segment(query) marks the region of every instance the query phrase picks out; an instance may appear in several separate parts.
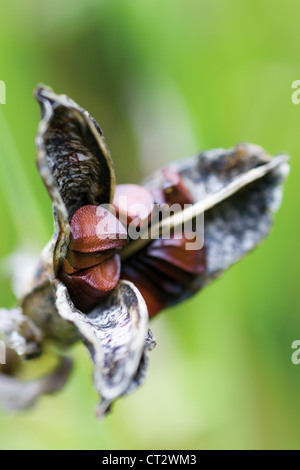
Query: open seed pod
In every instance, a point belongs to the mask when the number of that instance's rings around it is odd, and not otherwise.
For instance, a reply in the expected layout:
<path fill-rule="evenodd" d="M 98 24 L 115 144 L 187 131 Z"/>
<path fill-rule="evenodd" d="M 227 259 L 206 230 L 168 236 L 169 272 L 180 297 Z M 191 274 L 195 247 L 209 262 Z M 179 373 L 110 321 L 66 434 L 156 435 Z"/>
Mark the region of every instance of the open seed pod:
<path fill-rule="evenodd" d="M 99 416 L 107 411 L 111 402 L 123 394 L 131 391 L 144 380 L 147 363 L 147 351 L 154 347 L 155 343 L 151 334 L 148 330 L 148 315 L 144 300 L 135 287 L 129 283 L 120 283 L 113 291 L 111 296 L 103 301 L 92 312 L 90 317 L 77 310 L 70 298 L 66 288 L 58 278 L 62 266 L 66 258 L 70 242 L 71 231 L 70 222 L 75 213 L 84 206 L 106 204 L 112 202 L 115 190 L 115 175 L 112 161 L 101 130 L 95 120 L 84 110 L 65 95 L 57 95 L 49 88 L 41 86 L 36 89 L 35 97 L 41 105 L 42 117 L 36 139 L 38 169 L 53 202 L 53 210 L 55 230 L 52 240 L 43 251 L 33 279 L 28 283 L 27 292 L 20 300 L 20 314 L 23 323 L 28 323 L 41 333 L 35 339 L 27 327 L 20 339 L 24 344 L 23 348 L 7 340 L 13 336 L 6 334 L 5 323 L 11 320 L 12 311 L 2 310 L 0 329 L 8 347 L 14 349 L 20 357 L 29 342 L 28 350 L 34 349 L 40 355 L 48 342 L 53 341 L 64 347 L 82 339 L 89 349 L 95 365 L 94 381 L 101 398 L 101 406 Z M 39 393 L 51 393 L 58 389 L 52 383 L 63 385 L 70 371 L 67 367 L 59 367 L 56 373 L 50 372 L 48 379 L 28 383 L 10 378 L 10 390 L 14 388 L 14 404 L 8 407 L 16 409 L 32 405 Z M 0 403 L 7 406 L 7 386 L 2 388 L 0 379 Z M 7 384 L 8 378 L 3 374 L 3 383 Z M 63 377 L 57 381 L 57 374 Z"/>
<path fill-rule="evenodd" d="M 241 144 L 230 150 L 217 149 L 202 153 L 198 156 L 174 163 L 168 167 L 164 168 L 145 180 L 143 185 L 155 195 L 162 195 L 166 184 L 166 175 L 171 175 L 177 186 L 172 192 L 178 197 L 171 202 L 186 201 L 182 210 L 159 222 L 152 229 L 152 237 L 161 236 L 166 228 L 176 230 L 186 224 L 190 227 L 198 227 L 199 237 L 203 239 L 204 248 L 200 244 L 200 249 L 185 252 L 174 245 L 175 241 L 158 239 L 151 243 L 141 233 L 141 238 L 130 243 L 121 253 L 123 278 L 131 280 L 138 285 L 146 298 L 150 316 L 154 316 L 163 308 L 178 303 L 193 295 L 256 247 L 267 235 L 271 229 L 274 213 L 280 206 L 282 194 L 282 185 L 289 171 L 288 159 L 286 155 L 271 157 L 260 147 L 249 144 Z M 178 268 L 182 268 L 180 278 L 176 280 L 177 294 L 168 295 L 167 279 L 171 280 L 178 272 Z"/>
<path fill-rule="evenodd" d="M 41 106 L 42 116 L 36 139 L 38 169 L 53 202 L 54 232 L 53 238 L 42 252 L 34 277 L 29 283 L 17 309 L 0 311 L 0 330 L 8 348 L 21 359 L 42 354 L 47 344 L 53 342 L 65 348 L 80 340 L 87 346 L 94 364 L 94 385 L 102 399 L 96 413 L 102 417 L 117 398 L 131 392 L 143 382 L 148 364 L 148 353 L 156 344 L 149 327 L 149 318 L 167 306 L 182 301 L 196 292 L 257 246 L 270 230 L 275 210 L 279 207 L 282 193 L 282 185 L 289 169 L 286 156 L 270 157 L 259 147 L 244 143 L 231 150 L 213 150 L 171 165 L 158 172 L 143 183 L 148 202 L 147 215 L 151 212 L 148 206 L 151 199 L 169 205 L 177 202 L 177 210 L 172 214 L 157 220 L 151 233 L 152 239 L 147 238 L 111 243 L 95 234 L 88 223 L 96 216 L 91 207 L 114 202 L 115 176 L 112 161 L 101 130 L 96 122 L 88 113 L 65 95 L 56 95 L 50 88 L 39 86 L 35 95 Z M 32 405 L 40 393 L 52 393 L 64 385 L 70 371 L 70 364 L 63 359 L 57 370 L 29 385 L 6 373 L 5 368 L 0 371 L 0 403 L 14 409 L 23 408 Z M 188 253 L 180 240 L 161 240 L 168 226 L 174 232 L 186 222 L 191 230 L 199 220 L 204 220 L 204 245 L 199 246 L 195 258 Z M 10 405 L 7 399 L 7 389 L 14 390 L 14 404 Z M 142 231 L 149 230 L 148 223 L 138 223 Z M 123 205 L 116 205 L 119 213 L 124 213 Z M 137 215 L 125 211 L 131 221 Z M 102 280 L 106 275 L 111 282 L 111 272 L 114 278 L 111 283 Z M 119 236 L 125 229 L 120 226 L 117 230 Z M 75 297 L 79 291 L 80 303 Z"/>

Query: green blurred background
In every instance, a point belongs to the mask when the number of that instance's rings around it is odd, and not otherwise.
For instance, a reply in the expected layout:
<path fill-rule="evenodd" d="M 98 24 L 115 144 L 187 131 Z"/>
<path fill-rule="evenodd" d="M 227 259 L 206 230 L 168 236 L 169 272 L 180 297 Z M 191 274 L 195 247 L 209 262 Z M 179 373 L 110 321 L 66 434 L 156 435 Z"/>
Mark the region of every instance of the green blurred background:
<path fill-rule="evenodd" d="M 56 92 L 68 94 L 93 114 L 103 129 L 115 162 L 118 182 L 137 182 L 145 175 L 169 161 L 194 154 L 203 149 L 232 146 L 241 140 L 263 145 L 271 153 L 288 152 L 292 157 L 292 171 L 287 184 L 283 206 L 276 217 L 274 231 L 263 245 L 196 297 L 180 306 L 167 311 L 151 323 L 159 345 L 152 354 L 146 384 L 131 396 L 117 402 L 111 415 L 102 423 L 97 422 L 93 412 L 98 398 L 92 387 L 90 360 L 84 347 L 76 346 L 71 353 L 77 363 L 72 377 L 65 389 L 54 397 L 43 397 L 34 410 L 17 415 L 0 414 L 0 449 L 207 449 L 300 448 L 300 367 L 291 364 L 291 343 L 300 337 L 299 241 L 300 107 L 291 103 L 291 83 L 300 78 L 299 0 L 176 0 L 59 0 L 11 0 L 0 5 L 0 79 L 7 83 L 7 105 L 0 105 L 0 197 L 1 231 L 0 257 L 4 258 L 15 250 L 32 249 L 39 251 L 52 234 L 51 204 L 35 167 L 34 139 L 39 119 L 39 109 L 32 96 L 33 89 L 39 81 L 51 85 Z M 14 300 L 9 281 L 2 273 L 0 280 L 1 306 L 11 306 Z"/>

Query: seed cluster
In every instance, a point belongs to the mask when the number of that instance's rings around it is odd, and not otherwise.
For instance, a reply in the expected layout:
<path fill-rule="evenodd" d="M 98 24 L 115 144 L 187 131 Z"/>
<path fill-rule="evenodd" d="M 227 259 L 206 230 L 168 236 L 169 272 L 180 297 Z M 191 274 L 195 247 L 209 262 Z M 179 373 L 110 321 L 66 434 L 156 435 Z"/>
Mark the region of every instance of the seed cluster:
<path fill-rule="evenodd" d="M 103 297 L 107 296 L 116 286 L 120 278 L 133 282 L 146 301 L 150 318 L 167 306 L 175 303 L 182 297 L 197 275 L 201 275 L 205 270 L 205 248 L 189 251 L 186 244 L 193 242 L 193 233 L 184 233 L 178 240 L 173 231 L 168 239 L 160 238 L 149 242 L 146 247 L 128 258 L 121 265 L 120 251 L 130 240 L 128 236 L 128 228 L 130 224 L 139 229 L 147 226 L 155 207 L 169 206 L 176 204 L 181 208 L 194 202 L 192 196 L 182 182 L 179 175 L 167 167 L 163 172 L 164 182 L 162 188 L 151 191 L 139 185 L 121 185 L 117 186 L 113 204 L 116 216 L 103 207 L 91 205 L 81 207 L 74 215 L 71 221 L 71 238 L 66 258 L 63 263 L 60 274 L 60 278 L 68 288 L 72 300 L 76 307 L 85 313 L 91 311 Z"/>
<path fill-rule="evenodd" d="M 206 267 L 205 254 L 205 248 L 189 251 L 187 248 L 188 244 L 195 240 L 195 233 L 185 231 L 178 240 L 173 231 L 167 239 L 159 238 L 151 242 L 142 250 L 132 256 L 122 264 L 121 277 L 134 283 L 145 299 L 150 317 L 154 316 L 166 307 L 177 303 L 190 288 L 195 277 L 204 273 Z M 152 191 L 155 204 L 171 206 L 177 205 L 183 209 L 185 205 L 195 203 L 194 199 L 182 181 L 179 174 L 167 167 L 162 171 L 163 177 L 163 183 L 161 188 Z"/>

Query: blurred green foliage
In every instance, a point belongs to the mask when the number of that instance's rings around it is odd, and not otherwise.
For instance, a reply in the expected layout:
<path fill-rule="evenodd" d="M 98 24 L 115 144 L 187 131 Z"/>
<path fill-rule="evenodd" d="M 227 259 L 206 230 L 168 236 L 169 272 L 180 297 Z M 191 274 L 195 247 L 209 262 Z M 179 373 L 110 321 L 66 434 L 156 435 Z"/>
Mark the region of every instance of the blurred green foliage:
<path fill-rule="evenodd" d="M 0 257 L 4 257 L 16 249 L 40 249 L 52 234 L 51 204 L 35 167 L 34 139 L 40 111 L 31 93 L 39 81 L 52 86 L 56 92 L 66 93 L 91 112 L 102 127 L 115 162 L 118 182 L 136 182 L 149 171 L 168 161 L 196 153 L 202 149 L 232 146 L 241 140 L 257 143 L 272 153 L 286 152 L 292 155 L 292 171 L 286 187 L 283 206 L 276 218 L 273 233 L 262 246 L 196 297 L 182 305 L 166 312 L 153 321 L 152 328 L 158 340 L 158 347 L 151 355 L 150 368 L 145 386 L 131 396 L 118 402 L 103 424 L 96 421 L 93 412 L 97 397 L 92 387 L 90 361 L 84 347 L 78 346 L 72 350 L 76 365 L 72 378 L 63 392 L 54 397 L 43 397 L 34 410 L 15 416 L 2 414 L 0 418 L 0 449 L 203 449 L 300 448 L 300 368 L 291 364 L 291 343 L 300 337 L 299 241 L 300 107 L 291 103 L 291 83 L 300 77 L 299 17 L 300 5 L 297 0 L 184 0 L 142 0 L 62 0 L 1 2 L 0 57 L 0 79 L 5 81 L 7 89 L 6 105 L 0 105 L 0 198 L 1 232 Z M 9 282 L 3 274 L 0 280 L 1 306 L 9 306 L 14 302 Z"/>

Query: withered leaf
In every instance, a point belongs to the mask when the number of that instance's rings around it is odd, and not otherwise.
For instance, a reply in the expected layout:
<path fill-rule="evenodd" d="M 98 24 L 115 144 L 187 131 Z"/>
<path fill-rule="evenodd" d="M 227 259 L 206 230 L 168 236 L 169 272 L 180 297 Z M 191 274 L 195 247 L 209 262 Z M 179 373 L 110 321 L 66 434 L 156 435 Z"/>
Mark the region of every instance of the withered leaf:
<path fill-rule="evenodd" d="M 148 330 L 148 314 L 146 305 L 138 289 L 132 284 L 124 281 L 119 283 L 111 295 L 103 300 L 98 307 L 88 314 L 84 314 L 75 308 L 69 297 L 67 289 L 61 282 L 57 282 L 56 301 L 57 308 L 62 318 L 74 324 L 80 333 L 89 350 L 94 363 L 94 384 L 101 397 L 101 402 L 97 411 L 99 417 L 103 416 L 109 409 L 112 402 L 123 395 L 132 391 L 143 382 L 145 374 L 145 366 L 147 362 L 147 351 L 155 347 L 155 342 Z"/>

